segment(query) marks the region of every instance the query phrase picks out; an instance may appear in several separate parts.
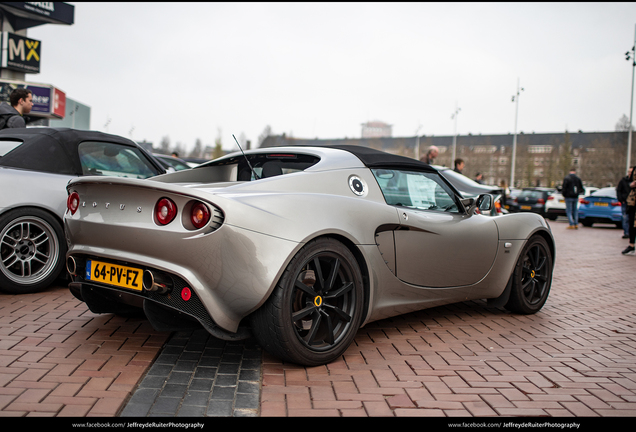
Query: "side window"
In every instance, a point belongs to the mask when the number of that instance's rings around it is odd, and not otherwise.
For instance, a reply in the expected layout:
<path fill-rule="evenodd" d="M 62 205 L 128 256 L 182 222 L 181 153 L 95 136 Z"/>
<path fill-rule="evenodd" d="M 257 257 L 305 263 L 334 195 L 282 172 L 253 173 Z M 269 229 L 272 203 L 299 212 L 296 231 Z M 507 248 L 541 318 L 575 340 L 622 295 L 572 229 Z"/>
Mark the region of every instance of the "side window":
<path fill-rule="evenodd" d="M 384 169 L 373 169 L 372 171 L 383 193 L 387 204 L 414 208 L 420 210 L 429 210 L 458 213 L 459 209 L 452 192 L 436 173 L 431 173 Z"/>
<path fill-rule="evenodd" d="M 5 140 L 1 140 L 3 141 L 0 141 L 0 157 L 1 157 L 13 150 L 15 148 L 22 144 L 22 141 Z"/>
<path fill-rule="evenodd" d="M 146 178 L 154 176 L 159 173 L 139 149 L 118 144 L 103 142 L 83 142 L 78 147 L 78 151 L 83 174 L 88 175 L 112 176 L 138 178 Z"/>

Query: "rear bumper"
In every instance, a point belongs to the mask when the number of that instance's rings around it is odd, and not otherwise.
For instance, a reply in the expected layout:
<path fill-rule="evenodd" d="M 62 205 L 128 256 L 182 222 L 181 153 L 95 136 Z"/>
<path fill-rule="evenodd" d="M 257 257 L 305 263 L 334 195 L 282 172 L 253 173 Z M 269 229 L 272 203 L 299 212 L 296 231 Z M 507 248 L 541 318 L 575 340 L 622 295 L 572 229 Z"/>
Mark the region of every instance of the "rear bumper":
<path fill-rule="evenodd" d="M 102 313 L 131 314 L 143 311 L 146 317 L 157 331 L 183 331 L 201 326 L 214 336 L 224 340 L 237 340 L 246 339 L 250 334 L 248 329 L 241 327 L 234 333 L 224 330 L 216 324 L 207 312 L 200 298 L 187 285 L 182 279 L 173 275 L 168 276 L 173 284 L 170 291 L 163 294 L 155 291 L 146 291 L 136 292 L 86 281 L 81 276 L 75 275 L 68 287 L 74 296 L 85 302 L 91 311 L 95 313 Z M 188 296 L 180 295 L 183 289 L 187 290 Z"/>
<path fill-rule="evenodd" d="M 566 214 L 566 213 L 565 209 L 557 208 L 549 208 L 546 210 L 546 214 L 550 214 L 557 215 L 565 216 Z"/>
<path fill-rule="evenodd" d="M 610 222 L 621 222 L 623 217 L 622 213 L 622 209 L 619 207 L 612 210 L 611 212 L 606 210 L 604 211 L 599 209 L 592 206 L 585 206 L 580 208 L 579 209 L 579 219 L 588 219 L 595 220 L 599 222 L 605 221 Z"/>

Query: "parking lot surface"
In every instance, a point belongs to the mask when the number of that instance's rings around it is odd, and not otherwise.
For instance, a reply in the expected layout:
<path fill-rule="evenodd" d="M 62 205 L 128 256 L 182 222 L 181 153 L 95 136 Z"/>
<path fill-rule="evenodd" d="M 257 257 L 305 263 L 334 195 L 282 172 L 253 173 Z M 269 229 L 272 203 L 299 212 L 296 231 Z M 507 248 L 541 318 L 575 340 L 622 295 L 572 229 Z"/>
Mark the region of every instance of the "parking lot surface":
<path fill-rule="evenodd" d="M 545 307 L 537 315 L 521 316 L 474 301 L 434 308 L 372 323 L 359 331 L 354 343 L 340 360 L 324 366 L 306 368 L 284 363 L 264 353 L 251 341 L 225 344 L 200 331 L 175 333 L 155 332 L 145 319 L 92 314 L 63 287 L 53 287 L 43 293 L 17 296 L 0 294 L 0 416 L 142 417 L 163 416 L 237 416 L 284 417 L 315 416 L 410 417 L 636 417 L 636 257 L 620 255 L 626 244 L 621 231 L 609 225 L 566 231 L 567 222 L 560 220 L 550 223 L 558 245 L 552 291 Z"/>

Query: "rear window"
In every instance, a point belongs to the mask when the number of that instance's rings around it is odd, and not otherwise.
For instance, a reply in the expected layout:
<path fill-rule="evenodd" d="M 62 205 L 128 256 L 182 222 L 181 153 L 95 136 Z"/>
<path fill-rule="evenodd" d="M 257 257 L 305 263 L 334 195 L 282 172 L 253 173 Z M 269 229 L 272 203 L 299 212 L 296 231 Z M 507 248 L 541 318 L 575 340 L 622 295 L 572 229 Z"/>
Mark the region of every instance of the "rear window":
<path fill-rule="evenodd" d="M 20 145 L 21 145 L 22 141 L 8 140 L 6 141 L 0 141 L 0 157 L 2 157 Z"/>
<path fill-rule="evenodd" d="M 146 178 L 154 176 L 160 173 L 149 160 L 138 148 L 126 146 L 119 144 L 104 142 L 95 142 L 87 141 L 79 144 L 78 148 L 78 152 L 83 175 L 113 176 L 135 178 Z"/>
<path fill-rule="evenodd" d="M 603 188 L 593 192 L 590 196 L 597 197 L 607 197 L 616 199 L 618 197 L 617 196 L 615 188 Z"/>
<path fill-rule="evenodd" d="M 216 166 L 235 166 L 232 172 L 236 172 L 236 178 L 227 179 L 227 181 L 250 181 L 303 171 L 319 162 L 320 158 L 310 155 L 290 153 L 271 153 L 269 154 L 251 154 L 246 157 L 242 155 L 207 163 L 194 168 L 195 170 L 207 167 Z"/>
<path fill-rule="evenodd" d="M 540 191 L 528 190 L 524 190 L 517 196 L 520 197 L 528 197 L 532 198 L 537 199 L 543 198 L 545 193 L 547 192 Z"/>

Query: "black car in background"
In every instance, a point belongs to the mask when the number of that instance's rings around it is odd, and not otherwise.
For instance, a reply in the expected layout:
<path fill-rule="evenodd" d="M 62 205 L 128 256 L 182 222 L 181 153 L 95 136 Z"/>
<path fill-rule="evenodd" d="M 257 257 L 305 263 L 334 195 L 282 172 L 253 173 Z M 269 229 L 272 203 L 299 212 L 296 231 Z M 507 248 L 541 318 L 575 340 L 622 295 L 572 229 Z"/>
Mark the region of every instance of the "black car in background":
<path fill-rule="evenodd" d="M 158 160 L 158 161 L 164 168 L 168 172 L 172 172 L 181 170 L 190 169 L 191 168 L 186 161 L 177 157 L 167 155 L 163 154 L 153 153 L 153 157 Z"/>
<path fill-rule="evenodd" d="M 509 212 L 530 212 L 537 213 L 545 217 L 546 213 L 545 205 L 555 191 L 555 189 L 542 187 L 534 187 L 530 188 L 523 188 L 513 201 L 509 203 Z"/>

